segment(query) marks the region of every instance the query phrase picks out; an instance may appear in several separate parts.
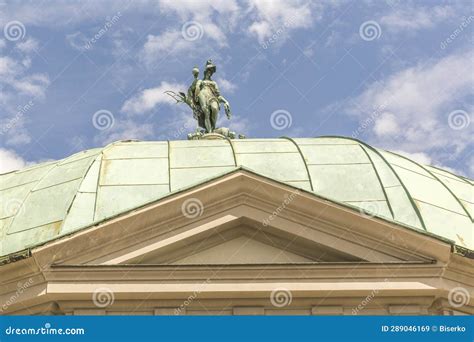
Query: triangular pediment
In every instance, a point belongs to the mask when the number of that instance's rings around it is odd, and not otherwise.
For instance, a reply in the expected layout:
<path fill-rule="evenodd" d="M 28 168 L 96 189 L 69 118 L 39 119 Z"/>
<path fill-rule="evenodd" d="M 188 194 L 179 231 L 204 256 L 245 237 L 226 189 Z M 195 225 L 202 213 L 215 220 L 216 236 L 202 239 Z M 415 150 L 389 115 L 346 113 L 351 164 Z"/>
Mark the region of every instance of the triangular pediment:
<path fill-rule="evenodd" d="M 171 263 L 177 265 L 208 264 L 260 264 L 283 263 L 296 263 L 313 262 L 315 261 L 287 250 L 281 249 L 258 241 L 249 237 L 243 235 L 218 245 L 195 253 L 179 259 Z"/>
<path fill-rule="evenodd" d="M 440 246 L 438 242 L 402 227 L 376 219 L 280 183 L 243 171 L 225 176 L 111 220 L 40 249 L 37 253 L 41 264 L 51 264 L 51 255 L 55 256 L 54 265 L 196 265 L 245 264 L 344 263 L 431 262 L 430 254 Z M 189 200 L 197 201 L 201 211 L 196 215 L 183 215 L 182 207 Z"/>
<path fill-rule="evenodd" d="M 156 244 L 149 243 L 148 247 L 127 249 L 128 253 L 121 251 L 120 253 L 93 261 L 92 264 L 108 264 L 173 265 L 212 264 L 216 265 L 245 264 L 268 264 L 320 262 L 356 262 L 366 260 L 350 254 L 308 239 L 293 232 L 284 231 L 272 226 L 263 227 L 261 223 L 247 217 L 237 217 L 228 215 L 174 236 L 169 239 L 161 240 Z"/>

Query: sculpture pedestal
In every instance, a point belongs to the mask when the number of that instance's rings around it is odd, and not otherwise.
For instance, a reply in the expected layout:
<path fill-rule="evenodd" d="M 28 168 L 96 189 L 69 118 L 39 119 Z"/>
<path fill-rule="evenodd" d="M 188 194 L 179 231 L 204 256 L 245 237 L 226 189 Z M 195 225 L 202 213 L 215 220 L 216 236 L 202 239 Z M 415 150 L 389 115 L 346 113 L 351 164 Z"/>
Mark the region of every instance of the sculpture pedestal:
<path fill-rule="evenodd" d="M 223 135 L 218 133 L 208 133 L 200 135 L 201 134 L 196 134 L 192 133 L 194 134 L 188 134 L 188 140 L 220 140 L 225 139 L 227 138 Z"/>
<path fill-rule="evenodd" d="M 234 132 L 230 131 L 229 129 L 225 127 L 215 129 L 212 133 L 205 133 L 197 131 L 197 132 L 188 134 L 188 140 L 213 140 L 230 139 L 234 139 L 237 137 L 240 139 L 246 139 L 245 135 L 239 134 L 238 135 Z"/>

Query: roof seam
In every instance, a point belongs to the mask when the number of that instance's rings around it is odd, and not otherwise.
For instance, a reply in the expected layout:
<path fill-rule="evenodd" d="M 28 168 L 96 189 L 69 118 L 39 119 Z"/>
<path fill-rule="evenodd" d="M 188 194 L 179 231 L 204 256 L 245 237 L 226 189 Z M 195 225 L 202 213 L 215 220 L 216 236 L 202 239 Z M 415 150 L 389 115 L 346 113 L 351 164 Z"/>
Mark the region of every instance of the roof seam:
<path fill-rule="evenodd" d="M 84 160 L 85 159 L 90 158 L 95 155 L 93 154 L 82 156 L 78 158 L 69 161 L 66 159 L 73 157 L 77 155 L 77 153 L 73 155 L 63 159 L 58 160 L 58 166 L 68 165 L 69 164 Z M 99 153 L 98 151 L 97 153 Z"/>
<path fill-rule="evenodd" d="M 439 169 L 431 170 L 430 169 L 434 167 L 432 166 L 428 166 L 430 171 L 434 174 L 438 175 L 439 176 L 447 178 L 454 181 L 458 182 L 462 184 L 471 185 L 470 183 L 460 177 L 458 177 L 450 173 L 446 174 L 441 173 Z M 428 165 L 424 165 L 425 167 Z"/>
<path fill-rule="evenodd" d="M 142 157 L 124 158 L 105 158 L 103 159 L 109 161 L 118 160 L 146 160 L 153 159 L 151 160 L 158 159 L 166 159 L 169 157 L 165 156 L 163 157 Z"/>
<path fill-rule="evenodd" d="M 341 202 L 344 203 L 357 203 L 374 202 L 383 202 L 387 200 L 385 199 L 375 199 L 373 200 L 345 200 Z"/>
<path fill-rule="evenodd" d="M 448 211 L 454 214 L 456 214 L 462 216 L 466 216 L 459 212 L 453 211 L 455 210 L 448 209 L 432 203 L 418 199 L 416 199 L 417 201 L 425 204 L 428 205 L 438 208 L 442 210 Z M 467 216 L 467 217 L 471 218 L 468 216 Z"/>
<path fill-rule="evenodd" d="M 411 203 L 414 210 L 419 219 L 420 223 L 424 230 L 428 231 L 428 230 L 424 222 L 424 220 L 419 209 L 414 201 L 414 199 L 410 193 L 408 189 L 391 165 L 376 149 L 366 145 L 367 147 L 371 149 L 378 154 L 394 174 L 398 180 L 405 191 L 410 203 Z"/>
<path fill-rule="evenodd" d="M 393 219 L 395 220 L 395 216 L 393 210 L 393 209 L 389 200 L 382 181 L 376 167 L 367 151 L 366 151 L 364 147 L 359 144 L 358 146 L 363 150 L 373 167 L 375 173 L 378 180 L 383 193 L 387 203 L 389 209 Z"/>
<path fill-rule="evenodd" d="M 367 163 L 308 163 L 307 165 L 311 166 L 326 165 L 368 165 L 372 164 L 369 162 L 365 162 Z M 357 146 L 355 145 L 350 145 L 353 146 Z"/>
<path fill-rule="evenodd" d="M 36 183 L 25 196 L 22 202 L 22 204 L 18 211 L 19 213 L 24 205 L 28 198 L 32 193 L 35 189 L 37 185 L 41 183 L 50 172 L 58 166 L 59 162 L 60 161 L 56 161 L 49 169 L 42 177 L 38 179 Z M 12 227 L 17 217 L 17 212 L 12 218 L 8 227 L 5 227 L 5 232 L 6 236 L 8 234 L 8 230 Z"/>
<path fill-rule="evenodd" d="M 409 169 L 396 163 L 391 164 L 402 169 L 413 173 L 424 177 L 432 180 L 436 180 L 434 178 L 416 171 Z M 390 152 L 385 150 L 384 150 L 384 152 Z"/>
<path fill-rule="evenodd" d="M 102 165 L 103 165 L 102 161 L 104 157 L 104 151 L 109 145 L 103 149 L 100 154 L 100 161 L 99 170 L 97 178 L 96 187 L 96 195 L 94 201 L 94 207 L 93 218 L 93 222 L 95 222 L 96 218 L 97 206 L 99 194 L 99 188 L 101 175 L 102 169 Z M 99 155 L 97 158 L 99 159 Z"/>
<path fill-rule="evenodd" d="M 469 185 L 473 185 L 471 183 L 466 180 L 467 179 L 463 177 L 453 173 L 447 170 L 442 169 L 438 167 L 432 165 L 428 165 L 428 166 L 436 169 L 440 171 L 445 172 L 457 178 L 456 180 L 458 180 Z M 443 175 L 447 177 L 449 176 Z"/>
<path fill-rule="evenodd" d="M 387 152 L 398 156 L 420 167 L 427 172 L 443 185 L 443 186 L 451 195 L 461 207 L 463 210 L 471 220 L 472 221 L 474 220 L 468 211 L 464 206 L 460 200 L 447 185 L 443 182 L 435 175 L 430 171 L 427 169 L 422 165 L 415 161 L 411 160 L 410 159 L 406 157 L 393 152 L 387 151 Z M 450 209 L 445 209 L 448 210 Z"/>
<path fill-rule="evenodd" d="M 8 234 L 6 232 L 6 235 L 11 235 L 23 233 L 23 232 L 28 231 L 35 229 L 37 229 L 44 226 L 50 225 L 57 222 L 61 222 L 64 220 L 52 220 L 54 221 L 50 221 L 44 224 L 33 226 L 35 227 L 30 227 L 26 229 L 16 232 L 15 232 Z M 26 245 L 25 248 L 29 248 L 30 245 Z M 60 235 L 59 233 L 58 235 Z"/>
<path fill-rule="evenodd" d="M 235 154 L 266 154 L 264 155 L 271 154 L 296 154 L 299 152 L 295 151 L 271 151 L 251 152 L 247 152 L 243 151 L 245 152 L 238 152 Z M 290 138 L 284 137 L 281 138 L 288 139 Z"/>
<path fill-rule="evenodd" d="M 173 170 L 180 169 L 190 169 L 209 168 L 214 168 L 231 167 L 235 167 L 239 165 L 227 164 L 225 165 L 213 165 L 195 166 L 183 166 L 175 167 L 171 167 L 169 168 Z"/>
<path fill-rule="evenodd" d="M 6 188 L 4 188 L 0 189 L 0 192 L 5 191 L 7 191 L 15 188 L 20 187 L 33 183 L 37 182 L 39 180 L 34 180 L 29 182 L 23 183 L 16 185 Z"/>
<path fill-rule="evenodd" d="M 168 157 L 168 184 L 169 190 L 171 193 L 171 160 L 170 156 L 171 152 L 170 140 L 167 140 L 167 151 Z"/>
<path fill-rule="evenodd" d="M 395 171 L 392 166 L 386 159 L 378 150 L 367 144 L 359 140 L 354 138 L 344 137 L 337 137 L 337 138 L 350 140 L 355 141 L 364 146 L 368 148 L 381 157 L 382 159 L 390 169 L 398 180 L 405 191 L 406 194 L 419 220 L 422 227 L 425 231 L 428 231 L 425 224 L 422 216 L 421 213 L 415 203 L 413 198 L 405 185 L 402 181 L 398 174 Z M 320 138 L 329 137 L 336 137 L 334 136 L 323 136 Z"/>
<path fill-rule="evenodd" d="M 227 137 L 226 139 L 228 142 L 231 148 L 233 156 L 235 166 L 237 167 L 238 166 L 237 162 L 236 151 L 235 153 L 235 148 L 230 138 Z"/>
<path fill-rule="evenodd" d="M 30 190 L 33 192 L 42 191 L 40 190 L 48 189 L 53 187 L 58 186 L 71 182 L 76 181 L 84 177 L 82 176 L 78 176 L 80 177 L 73 178 L 69 180 L 64 181 L 53 184 L 41 188 Z"/>
<path fill-rule="evenodd" d="M 102 184 L 101 187 L 119 187 L 136 186 L 148 186 L 163 185 L 167 185 L 170 183 L 138 183 L 136 184 Z M 94 192 L 90 192 L 88 193 L 92 193 Z"/>
<path fill-rule="evenodd" d="M 298 144 L 291 138 L 283 136 L 282 138 L 290 141 L 294 144 L 302 159 L 305 166 L 306 172 L 307 170 L 308 179 L 312 191 L 315 191 L 312 180 L 310 172 L 307 164 L 303 154 Z"/>
<path fill-rule="evenodd" d="M 90 169 L 94 163 L 98 158 L 98 157 L 102 155 L 103 151 L 100 151 L 92 160 L 89 164 L 84 173 L 82 177 L 82 180 L 78 186 L 77 190 L 74 195 L 69 205 L 68 206 L 65 214 L 61 224 L 59 228 L 59 232 L 60 234 L 64 226 L 64 224 L 67 218 L 67 216 L 70 211 L 79 192 L 79 190 Z M 97 191 L 96 194 L 95 198 L 97 198 Z M 95 213 L 95 208 L 94 211 Z"/>

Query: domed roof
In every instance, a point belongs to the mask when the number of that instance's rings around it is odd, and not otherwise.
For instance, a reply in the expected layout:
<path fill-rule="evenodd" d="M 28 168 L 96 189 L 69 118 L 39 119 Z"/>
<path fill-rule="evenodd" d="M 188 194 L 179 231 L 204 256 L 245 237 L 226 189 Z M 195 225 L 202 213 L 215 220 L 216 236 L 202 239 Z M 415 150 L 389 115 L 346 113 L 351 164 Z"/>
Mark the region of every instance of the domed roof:
<path fill-rule="evenodd" d="M 119 141 L 102 148 L 87 150 L 58 161 L 39 164 L 22 170 L 0 175 L 0 257 L 73 232 L 163 197 L 169 194 L 243 167 L 259 174 L 310 192 L 342 204 L 365 210 L 383 218 L 454 241 L 458 245 L 474 251 L 473 233 L 473 181 L 433 167 L 422 165 L 399 155 L 374 148 L 354 139 L 339 137 L 319 137 L 321 138 L 164 141 Z"/>

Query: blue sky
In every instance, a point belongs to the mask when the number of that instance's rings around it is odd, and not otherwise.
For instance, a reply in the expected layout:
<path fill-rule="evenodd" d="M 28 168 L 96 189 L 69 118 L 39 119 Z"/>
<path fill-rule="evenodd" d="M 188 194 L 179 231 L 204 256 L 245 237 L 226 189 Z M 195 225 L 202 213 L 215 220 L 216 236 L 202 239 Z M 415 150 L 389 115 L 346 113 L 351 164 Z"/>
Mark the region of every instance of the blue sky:
<path fill-rule="evenodd" d="M 162 92 L 166 90 L 185 90 L 192 79 L 191 70 L 194 66 L 203 67 L 207 59 L 212 58 L 217 66 L 216 78 L 223 94 L 231 104 L 234 117 L 229 123 L 221 112 L 221 124 L 250 137 L 310 137 L 324 135 L 352 136 L 375 146 L 399 152 L 424 163 L 440 166 L 472 178 L 474 174 L 472 123 L 474 84 L 473 43 L 474 13 L 471 1 L 283 1 L 10 1 L 0 1 L 0 115 L 0 172 L 21 168 L 28 164 L 65 157 L 80 150 L 101 146 L 120 139 L 160 140 L 184 139 L 195 127 L 191 113 L 184 105 L 176 105 Z"/>

